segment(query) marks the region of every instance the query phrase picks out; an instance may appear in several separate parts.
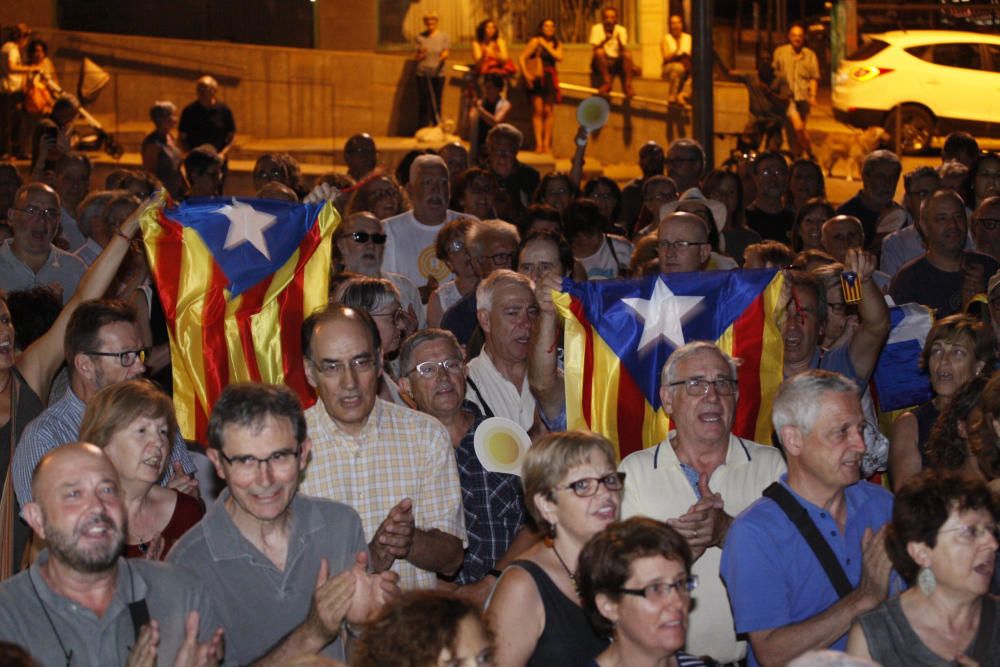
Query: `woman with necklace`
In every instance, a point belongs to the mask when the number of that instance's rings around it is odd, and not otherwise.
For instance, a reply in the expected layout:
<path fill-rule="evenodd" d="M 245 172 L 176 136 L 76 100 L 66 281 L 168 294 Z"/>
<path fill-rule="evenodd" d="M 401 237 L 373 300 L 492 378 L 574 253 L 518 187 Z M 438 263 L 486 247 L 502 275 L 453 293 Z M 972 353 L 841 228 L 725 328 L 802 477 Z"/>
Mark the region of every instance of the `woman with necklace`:
<path fill-rule="evenodd" d="M 16 350 L 14 328 L 5 299 L 0 296 L 0 460 L 3 488 L 0 504 L 0 579 L 6 578 L 19 569 L 30 532 L 24 523 L 16 518 L 16 504 L 10 470 L 15 447 L 25 426 L 43 411 L 52 380 L 64 360 L 64 337 L 67 325 L 77 306 L 85 300 L 100 298 L 108 289 L 138 230 L 140 217 L 146 209 L 145 205 L 136 210 L 123 224 L 81 279 L 76 291 L 47 332 L 22 351 Z M 47 186 L 35 182 L 21 188 L 15 198 L 11 219 L 13 225 L 29 224 L 31 218 L 43 217 L 50 209 L 58 211 L 61 205 L 58 195 Z"/>
<path fill-rule="evenodd" d="M 498 639 L 496 663 L 498 667 L 550 666 L 576 667 L 587 664 L 608 647 L 608 642 L 594 632 L 581 605 L 576 586 L 576 571 L 579 554 L 589 539 L 618 519 L 624 474 L 616 472 L 612 445 L 600 435 L 582 431 L 547 434 L 535 442 L 526 455 L 522 469 L 522 480 L 528 512 L 542 531 L 551 536 L 529 549 L 505 570 L 486 609 Z"/>
<path fill-rule="evenodd" d="M 128 518 L 125 557 L 163 560 L 174 543 L 205 514 L 200 501 L 191 496 L 159 485 L 170 459 L 170 449 L 178 427 L 171 399 L 147 379 L 134 379 L 105 387 L 88 402 L 80 428 L 80 440 L 94 444 L 103 449 L 119 474 Z"/>

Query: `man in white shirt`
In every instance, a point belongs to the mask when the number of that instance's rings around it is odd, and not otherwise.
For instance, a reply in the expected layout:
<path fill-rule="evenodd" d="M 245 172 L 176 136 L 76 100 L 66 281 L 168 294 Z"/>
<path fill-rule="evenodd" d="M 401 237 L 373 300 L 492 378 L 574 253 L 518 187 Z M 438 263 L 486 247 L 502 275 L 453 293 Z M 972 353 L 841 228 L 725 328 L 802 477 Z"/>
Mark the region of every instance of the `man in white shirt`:
<path fill-rule="evenodd" d="M 668 103 L 685 103 L 689 97 L 687 88 L 690 88 L 690 76 L 692 49 L 692 35 L 683 32 L 683 18 L 677 14 L 669 16 L 668 32 L 663 38 L 661 45 L 661 52 L 663 60 L 663 74 L 668 83 Z M 680 94 L 683 87 L 684 93 Z"/>
<path fill-rule="evenodd" d="M 594 48 L 594 54 L 592 62 L 592 72 L 596 81 L 599 85 L 599 95 L 606 95 L 610 93 L 615 75 L 622 79 L 623 86 L 626 97 L 630 98 L 635 94 L 632 85 L 633 62 L 627 47 L 628 38 L 626 29 L 618 23 L 618 11 L 611 6 L 602 10 L 602 22 L 594 25 L 591 31 L 589 42 Z"/>
<path fill-rule="evenodd" d="M 422 302 L 426 301 L 439 282 L 444 282 L 452 277 L 448 266 L 436 257 L 435 244 L 437 233 L 445 223 L 463 214 L 448 209 L 450 194 L 449 174 L 445 161 L 437 155 L 423 155 L 414 160 L 410 169 L 410 180 L 407 186 L 413 209 L 385 220 L 385 230 L 387 238 L 382 264 L 382 271 L 402 274 L 420 289 Z"/>
<path fill-rule="evenodd" d="M 735 436 L 732 429 L 738 395 L 737 369 L 733 360 L 711 343 L 702 341 L 687 344 L 675 350 L 664 366 L 661 377 L 660 400 L 670 416 L 672 430 L 659 445 L 630 454 L 618 468 L 627 475 L 629 486 L 622 503 L 622 519 L 640 515 L 669 523 L 689 542 L 694 558 L 692 572 L 699 577 L 698 603 L 692 613 L 685 649 L 695 655 L 708 655 L 722 663 L 738 662 L 745 656 L 746 644 L 737 639 L 726 591 L 718 573 L 725 538 L 733 518 L 759 498 L 764 489 L 779 478 L 786 468 L 778 449 Z"/>

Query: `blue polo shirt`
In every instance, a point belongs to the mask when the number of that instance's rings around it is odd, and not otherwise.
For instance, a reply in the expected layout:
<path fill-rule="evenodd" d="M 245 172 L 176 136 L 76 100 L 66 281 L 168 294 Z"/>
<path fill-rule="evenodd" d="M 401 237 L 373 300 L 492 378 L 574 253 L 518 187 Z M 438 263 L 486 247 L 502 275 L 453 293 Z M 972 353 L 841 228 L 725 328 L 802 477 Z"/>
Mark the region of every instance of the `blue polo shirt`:
<path fill-rule="evenodd" d="M 782 627 L 804 621 L 821 613 L 840 599 L 818 560 L 797 529 L 773 499 L 762 497 L 738 516 L 730 528 L 722 553 L 720 573 L 727 586 L 737 634 Z M 862 567 L 862 537 L 866 528 L 876 531 L 891 519 L 892 495 L 881 487 L 862 481 L 845 488 L 847 515 L 844 533 L 839 530 L 835 519 L 825 510 L 804 499 L 788 486 L 786 473 L 779 480 L 808 514 L 830 546 L 851 583 L 856 587 L 860 582 Z M 848 637 L 845 632 L 830 648 L 843 651 Z M 748 665 L 760 665 L 748 643 Z"/>

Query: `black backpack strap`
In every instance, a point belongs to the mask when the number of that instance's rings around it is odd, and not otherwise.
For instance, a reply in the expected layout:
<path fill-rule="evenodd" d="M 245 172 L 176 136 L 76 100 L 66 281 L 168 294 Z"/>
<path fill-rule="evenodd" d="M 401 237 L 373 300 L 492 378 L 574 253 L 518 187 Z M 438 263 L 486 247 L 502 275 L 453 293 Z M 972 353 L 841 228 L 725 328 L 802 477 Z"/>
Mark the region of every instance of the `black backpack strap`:
<path fill-rule="evenodd" d="M 478 388 L 470 376 L 466 381 L 468 386 L 474 391 L 482 407 L 483 412 L 486 418 L 491 418 L 495 416 L 493 412 L 478 389 Z"/>
<path fill-rule="evenodd" d="M 150 622 L 150 617 L 145 598 L 128 603 L 128 608 L 131 618 L 136 642 L 138 640 L 139 634 L 142 627 L 146 625 Z"/>
<path fill-rule="evenodd" d="M 790 492 L 778 482 L 774 482 L 763 491 L 763 495 L 775 501 L 796 527 L 811 549 L 833 585 L 838 595 L 841 599 L 853 591 L 854 587 L 850 582 L 832 550 L 804 509 L 795 499 Z"/>

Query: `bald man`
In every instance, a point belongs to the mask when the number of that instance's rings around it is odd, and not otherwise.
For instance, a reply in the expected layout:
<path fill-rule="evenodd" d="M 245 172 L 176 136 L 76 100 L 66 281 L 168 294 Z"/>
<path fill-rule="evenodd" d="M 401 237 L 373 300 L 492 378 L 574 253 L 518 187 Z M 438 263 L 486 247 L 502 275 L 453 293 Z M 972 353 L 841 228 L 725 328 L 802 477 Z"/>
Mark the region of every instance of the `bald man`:
<path fill-rule="evenodd" d="M 21 514 L 38 537 L 48 543 L 31 567 L 0 585 L 0 640 L 29 648 L 38 664 L 122 665 L 131 659 L 143 664 L 151 657 L 160 665 L 188 664 L 179 655 L 194 652 L 206 660 L 222 658 L 222 633 L 217 627 L 214 609 L 193 577 L 171 566 L 139 559 L 127 560 L 122 557 L 127 519 L 118 473 L 103 452 L 92 444 L 74 443 L 55 448 L 43 457 L 32 476 L 33 501 L 25 505 Z"/>

